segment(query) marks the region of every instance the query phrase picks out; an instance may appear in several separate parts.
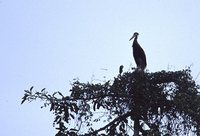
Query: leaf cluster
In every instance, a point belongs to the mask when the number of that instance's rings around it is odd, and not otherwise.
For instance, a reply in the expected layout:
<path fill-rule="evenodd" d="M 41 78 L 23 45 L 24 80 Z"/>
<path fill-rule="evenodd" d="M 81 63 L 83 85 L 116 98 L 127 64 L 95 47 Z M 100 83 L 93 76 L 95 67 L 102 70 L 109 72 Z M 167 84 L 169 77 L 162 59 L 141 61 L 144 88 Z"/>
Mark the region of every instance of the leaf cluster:
<path fill-rule="evenodd" d="M 44 100 L 44 106 L 48 105 L 55 116 L 54 125 L 57 125 L 58 132 L 56 136 L 75 135 L 73 136 L 80 135 L 130 135 L 133 131 L 133 123 L 139 116 L 140 126 L 140 132 L 144 135 L 183 135 L 192 132 L 195 134 L 199 134 L 200 126 L 200 102 L 199 87 L 192 78 L 190 69 L 184 69 L 186 70 L 174 71 L 163 71 L 151 73 L 147 71 L 143 73 L 136 70 L 131 72 L 126 72 L 117 76 L 112 80 L 101 83 L 82 83 L 77 80 L 72 83 L 71 94 L 70 96 L 63 96 L 61 92 L 56 92 L 50 96 L 44 89 L 38 92 L 33 93 L 33 86 L 29 90 L 25 90 L 25 94 L 22 99 L 22 103 L 38 99 Z M 101 121 L 103 121 L 104 125 L 100 127 L 94 125 Z M 69 125 L 72 120 L 76 121 L 76 126 Z M 81 130 L 88 128 L 86 132 Z"/>

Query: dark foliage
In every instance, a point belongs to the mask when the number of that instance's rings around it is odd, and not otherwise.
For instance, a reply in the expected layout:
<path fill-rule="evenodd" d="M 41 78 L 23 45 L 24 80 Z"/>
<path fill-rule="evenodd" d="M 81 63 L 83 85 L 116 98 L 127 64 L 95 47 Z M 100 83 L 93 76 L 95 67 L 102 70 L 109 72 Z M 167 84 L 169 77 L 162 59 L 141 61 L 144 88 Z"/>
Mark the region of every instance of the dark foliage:
<path fill-rule="evenodd" d="M 153 135 L 157 136 L 162 135 L 183 135 L 191 133 L 199 135 L 200 113 L 200 96 L 198 92 L 199 87 L 192 78 L 190 69 L 178 71 L 162 71 L 153 73 L 145 72 L 143 73 L 136 70 L 132 72 L 128 72 L 118 75 L 112 82 L 111 80 L 103 83 L 82 83 L 77 80 L 72 83 L 71 96 L 63 96 L 61 92 L 56 92 L 50 96 L 43 88 L 40 92 L 34 91 L 32 86 L 29 90 L 25 90 L 25 94 L 22 99 L 22 103 L 33 100 L 40 99 L 44 101 L 44 107 L 48 106 L 55 116 L 54 125 L 58 131 L 57 136 L 63 136 L 70 135 L 74 136 L 81 135 L 89 136 L 96 135 L 102 136 L 111 135 L 121 135 L 125 136 L 132 135 L 134 131 L 133 122 L 138 120 L 140 133 L 145 136 L 149 135 Z M 69 124 L 73 121 L 76 121 L 76 126 Z"/>

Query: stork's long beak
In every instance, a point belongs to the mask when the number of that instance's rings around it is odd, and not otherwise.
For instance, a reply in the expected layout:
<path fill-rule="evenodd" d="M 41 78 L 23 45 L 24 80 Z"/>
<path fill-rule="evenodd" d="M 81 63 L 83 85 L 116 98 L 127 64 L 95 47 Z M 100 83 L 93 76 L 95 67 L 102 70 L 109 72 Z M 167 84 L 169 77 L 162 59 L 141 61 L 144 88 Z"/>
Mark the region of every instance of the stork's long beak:
<path fill-rule="evenodd" d="M 131 41 L 135 36 L 134 34 L 130 39 L 129 41 Z"/>

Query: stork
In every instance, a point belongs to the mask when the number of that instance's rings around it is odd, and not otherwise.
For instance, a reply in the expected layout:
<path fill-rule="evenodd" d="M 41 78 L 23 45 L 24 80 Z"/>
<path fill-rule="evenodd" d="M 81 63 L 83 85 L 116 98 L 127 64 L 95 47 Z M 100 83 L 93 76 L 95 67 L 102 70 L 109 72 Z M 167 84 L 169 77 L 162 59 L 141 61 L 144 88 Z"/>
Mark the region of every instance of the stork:
<path fill-rule="evenodd" d="M 146 60 L 146 56 L 144 51 L 141 47 L 137 41 L 137 40 L 139 33 L 137 32 L 135 32 L 132 37 L 131 37 L 129 41 L 131 41 L 134 37 L 133 45 L 132 43 L 133 51 L 133 56 L 134 58 L 138 69 L 144 71 L 144 68 L 145 70 L 147 64 Z"/>

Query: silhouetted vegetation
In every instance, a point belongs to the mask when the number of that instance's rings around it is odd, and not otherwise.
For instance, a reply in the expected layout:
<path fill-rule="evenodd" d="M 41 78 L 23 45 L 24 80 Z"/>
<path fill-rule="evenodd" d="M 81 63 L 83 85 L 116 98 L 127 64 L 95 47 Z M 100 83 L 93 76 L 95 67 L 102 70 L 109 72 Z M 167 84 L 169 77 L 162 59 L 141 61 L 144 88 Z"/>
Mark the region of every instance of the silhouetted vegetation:
<path fill-rule="evenodd" d="M 39 99 L 44 101 L 44 107 L 48 106 L 55 117 L 53 124 L 58 131 L 56 136 L 65 136 L 69 135 L 76 136 L 80 135 L 89 136 L 108 136 L 106 135 L 115 136 L 117 135 L 128 136 L 138 133 L 137 132 L 144 136 L 158 136 L 163 135 L 167 136 L 176 135 L 185 135 L 189 133 L 200 135 L 200 96 L 198 91 L 199 87 L 192 78 L 190 68 L 178 71 L 160 71 L 155 73 L 146 71 L 144 73 L 136 70 L 120 74 L 112 80 L 99 83 L 83 83 L 78 80 L 76 80 L 72 83 L 71 94 L 70 96 L 64 96 L 61 92 L 57 92 L 50 94 L 44 89 L 35 92 L 33 87 L 25 91 L 24 97 L 22 99 L 22 104 L 26 101 L 30 102 L 34 100 Z"/>

